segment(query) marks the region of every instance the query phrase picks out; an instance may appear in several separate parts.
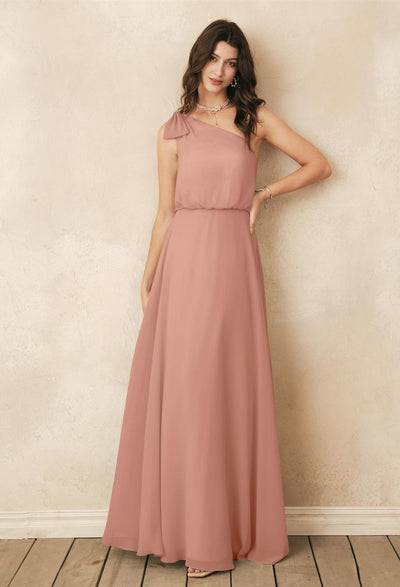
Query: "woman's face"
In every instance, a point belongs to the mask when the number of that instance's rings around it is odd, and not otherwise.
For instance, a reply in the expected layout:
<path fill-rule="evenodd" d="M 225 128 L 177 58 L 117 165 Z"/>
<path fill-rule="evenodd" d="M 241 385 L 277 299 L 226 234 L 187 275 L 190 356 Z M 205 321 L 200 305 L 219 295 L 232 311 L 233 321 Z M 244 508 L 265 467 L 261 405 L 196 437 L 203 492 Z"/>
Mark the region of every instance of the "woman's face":
<path fill-rule="evenodd" d="M 238 65 L 238 49 L 230 45 L 223 41 L 221 41 L 216 44 L 208 62 L 202 69 L 202 83 L 205 89 L 210 92 L 217 93 L 230 84 L 237 72 Z M 213 80 L 217 80 L 221 83 L 213 83 Z"/>

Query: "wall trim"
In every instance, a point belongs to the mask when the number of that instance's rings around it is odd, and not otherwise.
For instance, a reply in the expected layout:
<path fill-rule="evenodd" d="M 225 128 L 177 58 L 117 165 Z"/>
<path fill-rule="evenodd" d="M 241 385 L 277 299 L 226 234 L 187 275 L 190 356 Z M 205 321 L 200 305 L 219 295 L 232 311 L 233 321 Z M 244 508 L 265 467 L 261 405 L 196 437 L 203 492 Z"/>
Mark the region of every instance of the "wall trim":
<path fill-rule="evenodd" d="M 400 534 L 400 507 L 366 507 L 317 506 L 313 507 L 285 507 L 288 535 L 393 535 Z M 0 539 L 40 538 L 102 537 L 106 522 L 107 510 L 49 510 L 47 511 L 13 512 L 0 512 Z"/>

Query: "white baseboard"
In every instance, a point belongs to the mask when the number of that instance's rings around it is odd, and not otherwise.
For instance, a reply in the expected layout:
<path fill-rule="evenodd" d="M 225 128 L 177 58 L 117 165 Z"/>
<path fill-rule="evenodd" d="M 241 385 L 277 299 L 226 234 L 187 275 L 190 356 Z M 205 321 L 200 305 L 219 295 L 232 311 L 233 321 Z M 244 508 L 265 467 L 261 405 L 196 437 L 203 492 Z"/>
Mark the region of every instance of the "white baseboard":
<path fill-rule="evenodd" d="M 288 535 L 393 535 L 400 534 L 400 507 L 383 506 L 379 507 L 357 506 L 317 506 L 313 507 L 285 507 Z"/>
<path fill-rule="evenodd" d="M 288 535 L 393 535 L 400 534 L 400 507 L 342 507 L 338 506 L 330 507 L 319 506 L 319 507 L 285 507 Z M 106 523 L 107 510 L 54 510 L 50 511 L 14 512 L 0 512 L 0 539 L 37 538 L 48 538 L 101 537 Z"/>

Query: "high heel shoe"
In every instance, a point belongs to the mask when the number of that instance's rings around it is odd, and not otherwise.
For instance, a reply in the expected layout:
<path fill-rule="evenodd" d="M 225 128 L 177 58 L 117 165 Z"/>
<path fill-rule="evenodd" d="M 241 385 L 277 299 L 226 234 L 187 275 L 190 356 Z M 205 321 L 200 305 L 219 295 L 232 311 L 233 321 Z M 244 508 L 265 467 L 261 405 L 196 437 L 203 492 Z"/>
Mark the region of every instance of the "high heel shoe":
<path fill-rule="evenodd" d="M 194 572 L 189 572 L 188 570 L 188 574 L 187 572 L 188 577 L 204 577 L 216 572 L 218 571 L 212 571 Z"/>

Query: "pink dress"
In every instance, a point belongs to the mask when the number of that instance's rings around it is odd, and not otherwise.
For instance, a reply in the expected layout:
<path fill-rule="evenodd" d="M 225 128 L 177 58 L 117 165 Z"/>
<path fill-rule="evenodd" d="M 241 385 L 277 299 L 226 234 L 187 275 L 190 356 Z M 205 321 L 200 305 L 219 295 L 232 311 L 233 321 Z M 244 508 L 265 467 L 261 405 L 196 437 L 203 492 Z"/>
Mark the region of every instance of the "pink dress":
<path fill-rule="evenodd" d="M 256 232 L 249 233 L 249 213 L 253 201 L 258 160 L 240 135 L 175 111 L 165 126 L 164 139 L 177 139 L 178 163 L 175 197 L 175 213 L 164 241 L 138 337 L 131 367 L 110 506 L 102 543 L 141 554 L 154 554 L 166 563 L 184 559 L 186 565 L 206 570 L 234 569 L 233 561 L 246 559 L 263 564 L 274 564 L 289 553 L 278 444 L 263 274 Z"/>

